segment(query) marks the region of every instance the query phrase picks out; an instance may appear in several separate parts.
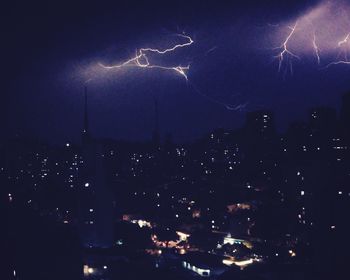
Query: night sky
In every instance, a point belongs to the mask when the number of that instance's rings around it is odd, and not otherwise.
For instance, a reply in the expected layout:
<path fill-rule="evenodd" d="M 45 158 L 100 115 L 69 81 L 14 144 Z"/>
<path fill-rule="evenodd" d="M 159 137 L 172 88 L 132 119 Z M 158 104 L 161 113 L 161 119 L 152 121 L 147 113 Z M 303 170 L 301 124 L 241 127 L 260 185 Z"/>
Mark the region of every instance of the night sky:
<path fill-rule="evenodd" d="M 216 128 L 237 128 L 243 124 L 246 112 L 259 109 L 272 109 L 275 113 L 279 129 L 284 129 L 290 120 L 306 119 L 308 107 L 323 105 L 339 108 L 341 95 L 350 90 L 350 65 L 344 64 L 331 65 L 336 61 L 344 61 L 350 46 L 347 41 L 340 43 L 350 31 L 350 6 L 344 1 L 261 1 L 254 1 L 157 1 L 116 1 L 112 3 L 103 1 L 66 3 L 62 2 L 39 4 L 17 2 L 1 9 L 2 47 L 1 131 L 2 138 L 23 137 L 38 138 L 58 143 L 65 141 L 79 141 L 83 115 L 83 88 L 86 83 L 88 88 L 91 131 L 97 137 L 137 140 L 150 139 L 154 124 L 154 98 L 159 100 L 160 126 L 162 134 L 171 133 L 176 141 L 187 141 L 195 139 Z M 162 49 L 171 47 L 175 44 L 184 43 L 184 38 L 175 34 L 186 34 L 195 41 L 191 46 L 179 49 L 165 56 L 153 56 L 152 61 L 166 66 L 191 65 L 187 72 L 188 80 L 174 71 L 134 67 L 112 70 L 103 69 L 98 63 L 111 65 L 118 64 L 134 56 L 137 49 L 150 47 Z M 281 46 L 297 21 L 298 25 L 288 45 L 293 56 L 286 53 L 279 72 L 278 54 L 283 50 Z M 319 47 L 320 61 L 319 65 L 313 43 Z"/>

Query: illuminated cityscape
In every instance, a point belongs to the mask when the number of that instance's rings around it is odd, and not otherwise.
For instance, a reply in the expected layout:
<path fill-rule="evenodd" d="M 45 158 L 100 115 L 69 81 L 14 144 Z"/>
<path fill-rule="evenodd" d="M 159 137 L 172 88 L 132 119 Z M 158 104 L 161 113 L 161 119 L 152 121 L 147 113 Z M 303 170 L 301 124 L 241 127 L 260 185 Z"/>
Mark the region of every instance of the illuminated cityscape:
<path fill-rule="evenodd" d="M 30 54 L 16 55 L 18 46 L 9 46 L 7 66 L 23 58 L 23 69 L 8 68 L 11 79 L 6 78 L 0 142 L 0 190 L 2 226 L 1 279 L 21 280 L 34 279 L 104 280 L 127 279 L 213 279 L 217 280 L 252 279 L 347 279 L 349 254 L 350 174 L 350 91 L 347 50 L 350 35 L 343 24 L 350 19 L 350 8 L 345 2 L 289 1 L 285 9 L 273 1 L 266 3 L 269 9 L 253 0 L 251 6 L 237 0 L 237 5 L 220 3 L 198 6 L 197 0 L 187 4 L 188 12 L 182 13 L 182 1 L 169 8 L 152 1 L 146 4 L 122 2 L 108 8 L 87 5 L 85 16 L 75 4 L 67 10 L 63 4 L 54 11 L 46 6 L 10 7 L 6 19 L 10 21 L 15 13 L 25 14 L 23 22 L 12 25 L 15 45 L 21 36 L 37 37 L 37 44 L 48 42 L 48 48 L 38 55 L 36 43 L 27 49 Z M 148 35 L 167 23 L 166 17 L 186 23 L 190 27 L 163 35 Z M 262 47 L 253 52 L 248 45 L 253 27 L 259 29 L 253 37 L 257 43 L 261 34 L 270 30 Z M 247 23 L 242 11 L 260 14 L 264 25 Z M 231 49 L 228 37 L 222 38 L 221 29 L 234 37 L 240 34 L 239 48 Z M 110 41 L 111 30 L 96 32 L 114 23 L 116 38 Z M 331 23 L 323 34 L 325 24 L 332 15 L 337 15 L 336 24 Z M 95 44 L 90 38 L 89 28 L 97 35 Z M 234 23 L 227 23 L 232 13 L 239 19 Z M 270 63 L 261 63 L 261 57 L 270 58 Z M 52 18 L 40 15 L 39 11 L 46 11 Z M 78 54 L 86 44 L 88 51 Z M 62 22 L 61 15 L 66 15 L 66 22 Z M 264 49 L 267 40 L 271 47 Z"/>
<path fill-rule="evenodd" d="M 1 178 L 3 203 L 14 219 L 23 211 L 44 220 L 49 220 L 62 232 L 75 229 L 84 246 L 83 263 L 84 278 L 117 277 L 120 262 L 149 262 L 149 266 L 182 274 L 181 268 L 202 276 L 217 277 L 236 266 L 244 270 L 252 265 L 267 263 L 277 265 L 311 265 L 318 256 L 330 259 L 325 250 L 332 250 L 329 239 L 337 239 L 348 223 L 347 217 L 350 198 L 349 181 L 349 139 L 345 137 L 347 129 L 332 108 L 321 107 L 310 110 L 308 122 L 292 123 L 286 133 L 277 133 L 274 128 L 274 115 L 268 111 L 248 112 L 245 126 L 233 131 L 221 129 L 214 131 L 190 144 L 180 145 L 170 142 L 159 143 L 156 136 L 151 142 L 131 143 L 93 138 L 89 131 L 88 118 L 93 117 L 85 113 L 81 145 L 76 145 L 68 142 L 64 145 L 54 146 L 21 140 L 14 140 L 2 144 Z M 341 116 L 348 116 L 350 111 L 348 102 L 349 95 L 345 95 Z M 24 227 L 16 218 L 10 225 L 15 229 Z"/>

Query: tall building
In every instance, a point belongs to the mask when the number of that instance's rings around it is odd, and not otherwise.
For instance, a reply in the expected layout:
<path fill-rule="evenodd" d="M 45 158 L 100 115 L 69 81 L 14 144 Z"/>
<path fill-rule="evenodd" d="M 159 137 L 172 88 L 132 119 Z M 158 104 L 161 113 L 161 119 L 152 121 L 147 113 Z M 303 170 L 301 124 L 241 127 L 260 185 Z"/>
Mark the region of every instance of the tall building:
<path fill-rule="evenodd" d="M 271 155 L 275 149 L 274 148 L 275 134 L 276 136 L 275 130 L 274 117 L 272 112 L 263 110 L 258 111 L 248 112 L 246 119 L 246 123 L 244 129 L 244 143 L 248 158 L 260 160 Z"/>
<path fill-rule="evenodd" d="M 269 111 L 266 111 L 263 110 L 259 111 L 250 112 L 247 114 L 246 123 L 246 127 L 248 134 L 252 136 L 253 137 L 262 137 L 263 139 L 267 139 L 273 136 L 274 132 L 275 132 L 274 121 L 273 113 Z"/>
<path fill-rule="evenodd" d="M 336 110 L 332 108 L 328 107 L 317 107 L 310 110 L 310 124 L 311 132 L 315 134 L 322 135 L 328 135 L 335 132 L 337 124 L 337 117 Z"/>
<path fill-rule="evenodd" d="M 276 140 L 275 126 L 273 113 L 270 111 L 262 110 L 247 113 L 245 125 L 243 129 L 243 139 L 242 146 L 245 151 L 247 159 L 255 162 L 271 157 L 275 150 Z"/>
<path fill-rule="evenodd" d="M 88 101 L 87 90 L 85 87 L 84 98 L 84 124 L 82 134 L 82 157 L 79 178 L 79 208 L 78 221 L 81 240 L 85 247 L 111 247 L 113 240 L 113 203 L 114 205 L 113 195 L 106 180 L 103 156 L 103 145 L 91 137 L 89 130 L 88 115 Z"/>
<path fill-rule="evenodd" d="M 332 150 L 332 138 L 338 138 L 338 126 L 336 110 L 334 108 L 326 107 L 317 107 L 310 110 L 309 123 L 310 128 L 309 135 L 309 144 L 307 148 L 308 150 L 313 151 L 320 153 L 330 153 Z"/>

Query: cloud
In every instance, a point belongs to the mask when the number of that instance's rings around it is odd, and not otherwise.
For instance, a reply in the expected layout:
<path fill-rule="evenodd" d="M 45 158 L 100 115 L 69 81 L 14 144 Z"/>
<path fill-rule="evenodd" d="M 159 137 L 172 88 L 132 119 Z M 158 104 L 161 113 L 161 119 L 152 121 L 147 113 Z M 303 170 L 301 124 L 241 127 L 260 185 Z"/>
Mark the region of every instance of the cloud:
<path fill-rule="evenodd" d="M 340 1 L 323 1 L 314 7 L 307 10 L 291 20 L 285 21 L 273 26 L 269 25 L 269 33 L 265 42 L 269 44 L 276 51 L 276 55 L 283 51 L 284 44 L 289 35 L 291 35 L 286 46 L 290 52 L 286 54 L 286 59 L 289 54 L 294 54 L 300 58 L 312 58 L 315 62 L 326 65 L 332 62 L 342 60 L 347 61 L 347 53 L 350 49 L 350 4 Z M 295 26 L 295 30 L 291 29 Z"/>

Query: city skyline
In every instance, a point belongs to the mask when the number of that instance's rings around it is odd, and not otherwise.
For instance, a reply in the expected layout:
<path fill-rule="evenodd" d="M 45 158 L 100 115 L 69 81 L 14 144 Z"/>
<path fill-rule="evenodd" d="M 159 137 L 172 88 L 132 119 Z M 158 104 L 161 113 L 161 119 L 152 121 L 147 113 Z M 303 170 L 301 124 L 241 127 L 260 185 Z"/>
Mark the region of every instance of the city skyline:
<path fill-rule="evenodd" d="M 34 137 L 26 135 L 17 135 L 13 137 L 3 138 L 3 141 L 7 142 L 12 140 L 19 139 L 30 141 L 37 141 L 54 145 L 66 145 L 67 143 L 79 146 L 84 142 L 84 137 L 89 137 L 96 139 L 115 141 L 140 143 L 145 142 L 153 142 L 155 141 L 164 144 L 169 139 L 175 143 L 180 144 L 189 144 L 194 143 L 205 137 L 214 131 L 222 130 L 223 131 L 239 131 L 246 125 L 250 115 L 262 113 L 267 113 L 273 117 L 273 129 L 276 134 L 282 135 L 286 134 L 291 127 L 297 123 L 301 125 L 309 125 L 313 110 L 325 110 L 332 111 L 334 115 L 334 120 L 341 121 L 347 113 L 347 99 L 349 95 L 349 92 L 341 96 L 338 108 L 324 105 L 308 107 L 304 114 L 304 118 L 300 119 L 292 119 L 281 127 L 278 126 L 279 120 L 278 115 L 276 115 L 274 111 L 264 108 L 252 111 L 242 112 L 242 122 L 235 127 L 228 128 L 221 126 L 215 127 L 211 130 L 205 131 L 196 137 L 184 140 L 178 140 L 175 132 L 175 135 L 166 131 L 166 126 L 160 126 L 161 118 L 162 117 L 159 113 L 159 102 L 157 98 L 152 99 L 153 104 L 150 110 L 150 128 L 146 136 L 139 139 L 131 139 L 119 137 L 108 137 L 101 135 L 97 135 L 91 122 L 94 118 L 90 109 L 88 87 L 84 86 L 82 90 L 83 94 L 83 98 L 81 106 L 83 109 L 80 118 L 80 124 L 75 129 L 74 134 L 64 139 L 64 138 L 52 140 L 39 137 L 38 136 Z M 87 133 L 88 136 L 83 135 Z M 93 124 L 97 125 L 94 121 Z M 89 128 L 87 132 L 87 126 Z"/>
<path fill-rule="evenodd" d="M 350 247 L 349 239 L 350 187 L 350 5 L 346 0 L 272 0 L 202 1 L 198 0 L 158 1 L 115 0 L 111 2 L 71 1 L 49 1 L 43 2 L 13 1 L 1 8 L 0 25 L 3 30 L 0 88 L 0 219 L 2 223 L 0 234 L 0 278 L 6 280 L 115 280 L 119 279 L 186 280 L 204 279 L 213 280 L 312 280 L 347 279 Z"/>
<path fill-rule="evenodd" d="M 111 4 L 107 13 L 103 7 L 96 9 L 88 3 L 81 7 L 78 3 L 67 9 L 65 4 L 37 9 L 33 4 L 24 9 L 9 6 L 4 22 L 14 27 L 12 32 L 6 32 L 9 36 L 8 44 L 4 46 L 5 57 L 4 94 L 3 123 L 4 135 L 40 138 L 61 142 L 71 138 L 77 141 L 79 136 L 76 132 L 81 120 L 83 91 L 86 82 L 89 89 L 91 113 L 94 117 L 92 126 L 97 137 L 118 138 L 134 140 L 148 138 L 153 126 L 153 100 L 156 96 L 159 101 L 160 127 L 167 127 L 161 133 L 172 133 L 177 141 L 193 140 L 217 127 L 236 128 L 243 124 L 245 112 L 261 109 L 273 110 L 278 117 L 277 127 L 281 130 L 293 119 L 305 119 L 307 109 L 313 106 L 330 106 L 338 108 L 340 97 L 348 91 L 347 78 L 350 67 L 345 64 L 329 65 L 333 62 L 346 60 L 347 45 L 346 34 L 349 6 L 341 1 L 315 1 L 306 3 L 291 1 L 283 5 L 271 0 L 266 6 L 255 1 L 231 3 L 207 3 L 201 7 L 194 1 L 186 4 L 180 1 L 169 6 L 152 4 L 122 3 Z M 137 50 L 151 48 L 161 50 L 171 48 L 179 44 L 186 45 L 164 54 L 147 51 L 143 53 L 155 68 L 145 68 L 145 57 L 140 58 L 136 67 L 130 64 L 124 69 L 103 69 L 100 63 L 111 66 L 122 63 L 133 57 Z M 158 67 L 185 67 L 186 79 L 179 73 Z M 288 42 L 291 49 L 283 53 L 283 44 L 288 35 L 293 35 Z M 337 12 L 337 28 L 331 23 L 327 30 L 325 26 Z M 213 116 L 203 123 L 201 114 L 207 114 Z M 127 13 L 132 10 L 135 14 L 131 21 Z M 294 35 L 289 33 L 296 22 Z M 24 53 L 22 49 L 23 41 L 27 42 Z M 310 30 L 312 23 L 315 27 L 315 33 Z M 21 16 L 12 17 L 19 11 Z M 85 13 L 79 13 L 84 6 Z M 196 11 L 196 18 L 190 15 Z M 339 16 L 338 10 L 344 11 Z"/>

